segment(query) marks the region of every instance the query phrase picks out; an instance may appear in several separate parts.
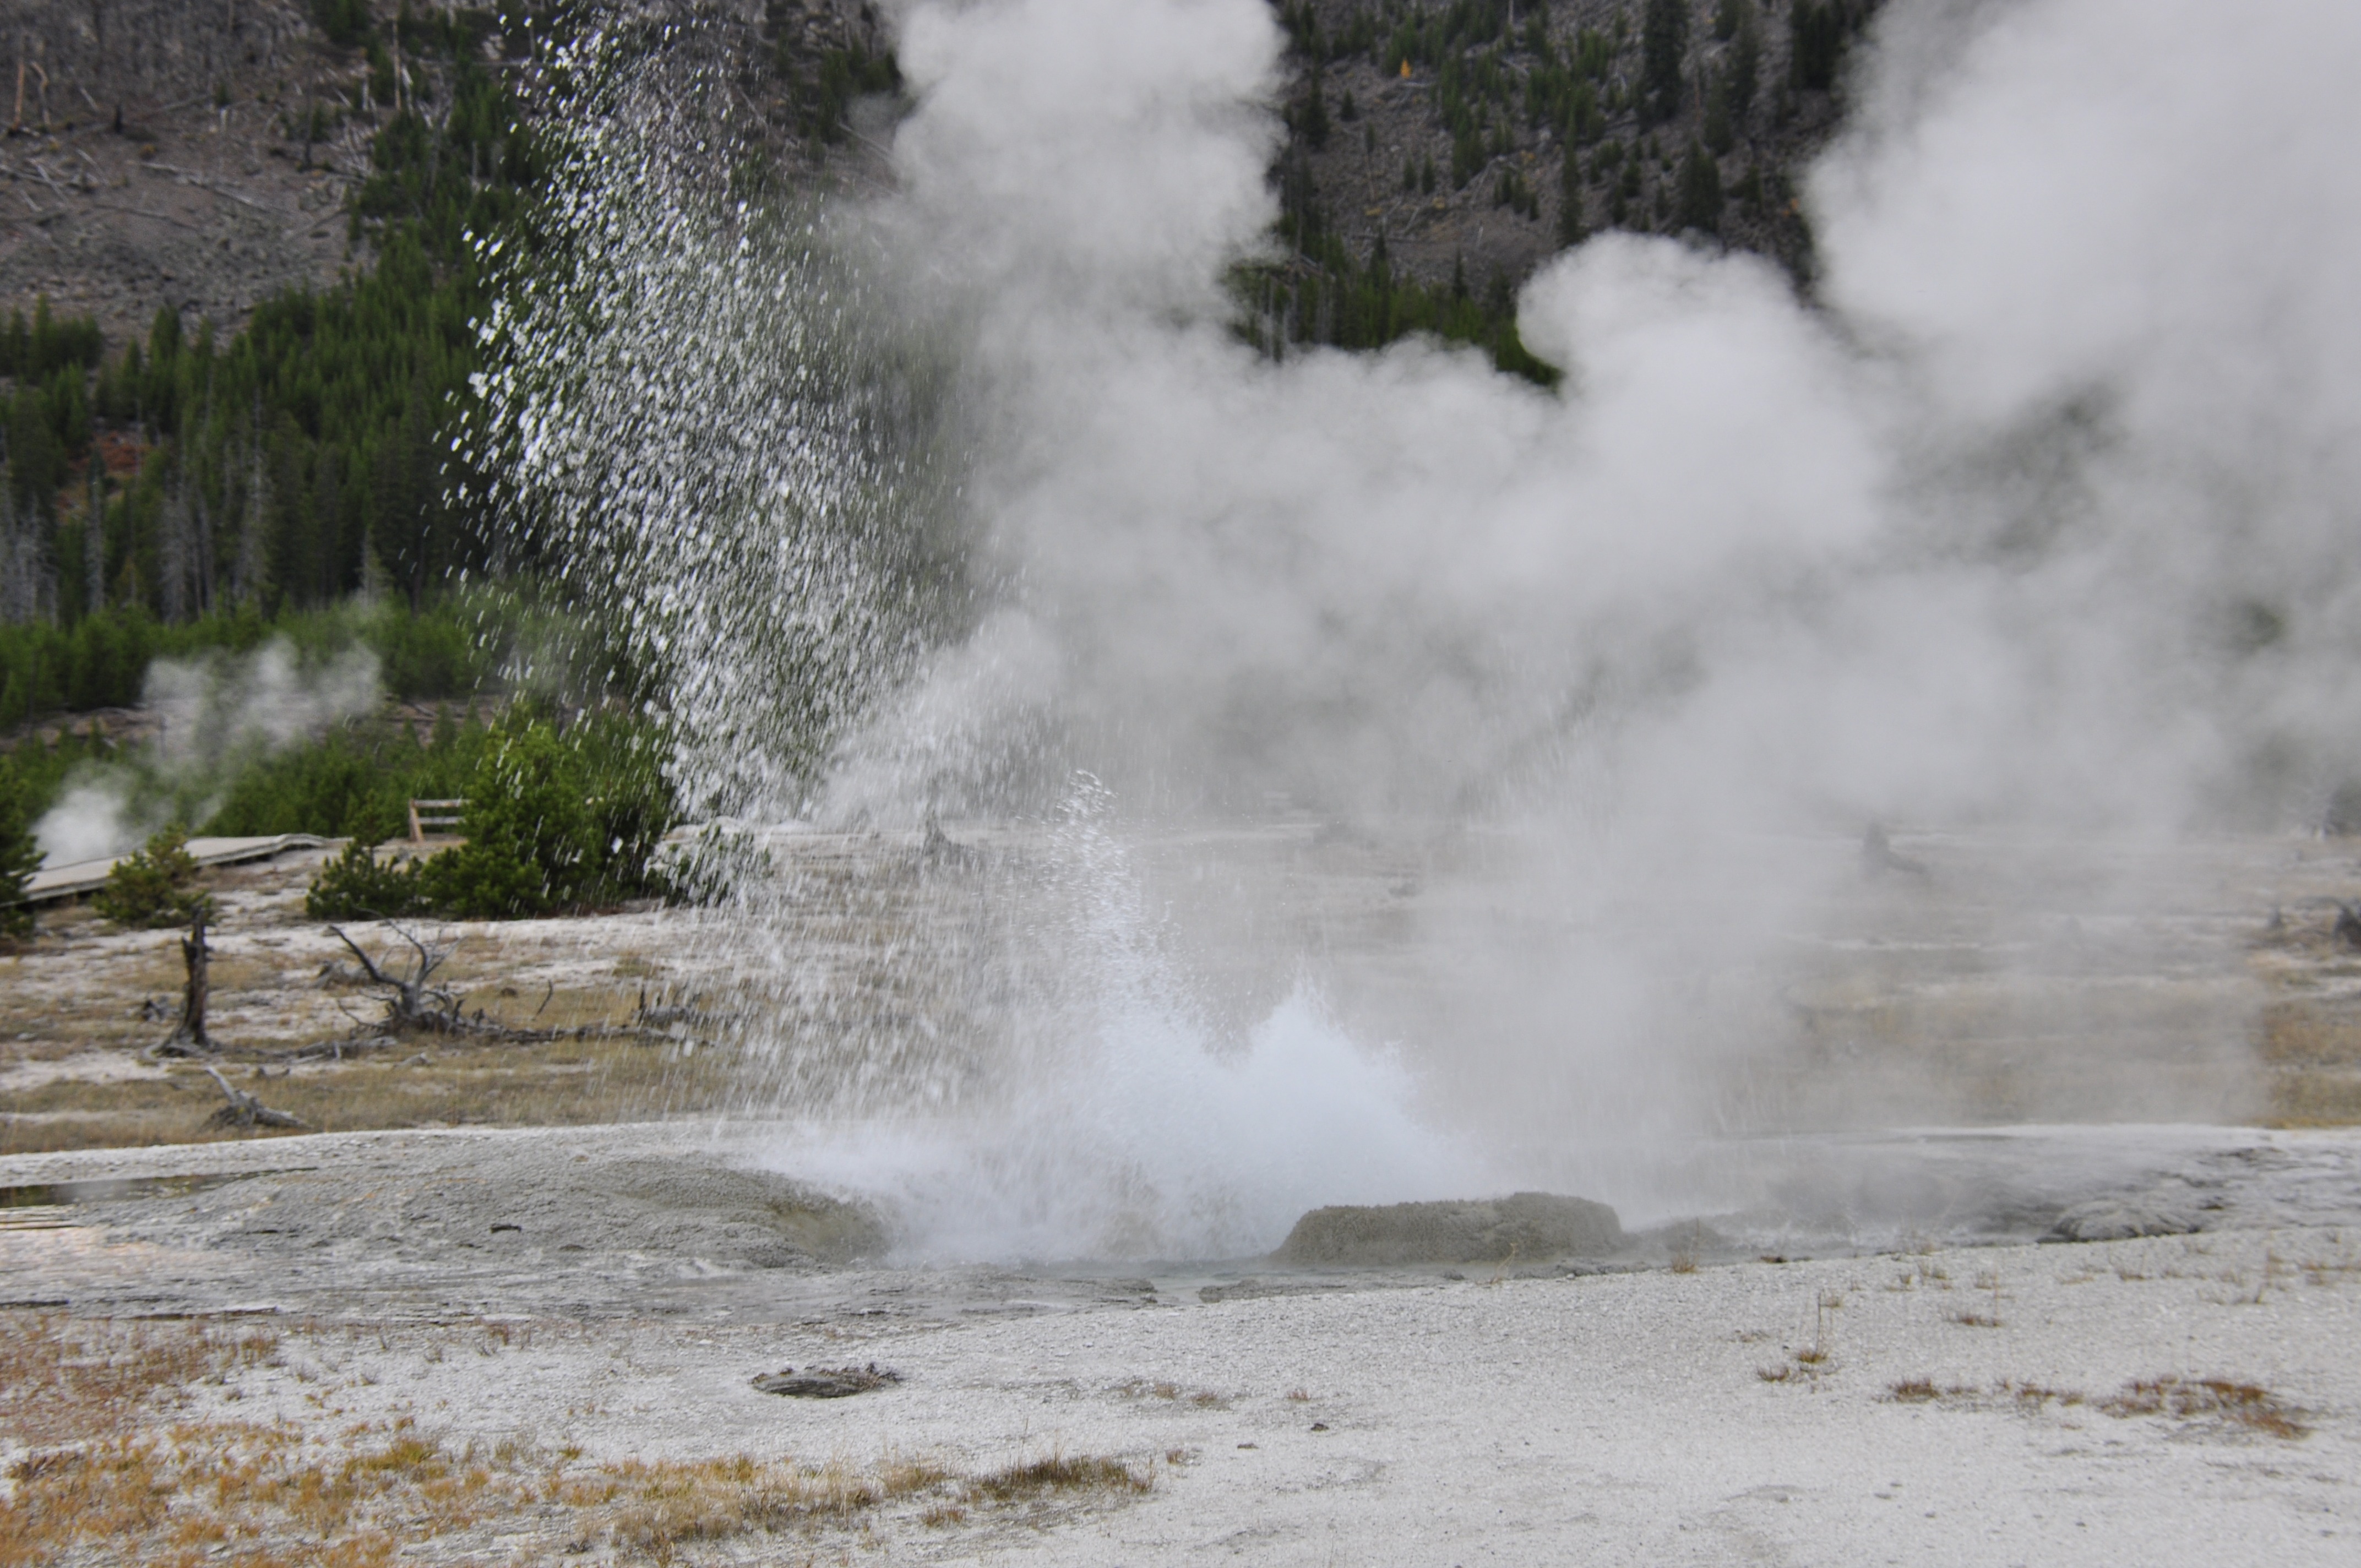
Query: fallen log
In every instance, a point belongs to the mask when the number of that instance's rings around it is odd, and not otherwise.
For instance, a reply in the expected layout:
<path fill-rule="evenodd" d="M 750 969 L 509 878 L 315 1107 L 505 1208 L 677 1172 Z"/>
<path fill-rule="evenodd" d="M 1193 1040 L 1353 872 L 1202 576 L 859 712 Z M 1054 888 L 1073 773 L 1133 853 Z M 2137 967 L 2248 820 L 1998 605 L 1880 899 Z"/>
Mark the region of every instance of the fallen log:
<path fill-rule="evenodd" d="M 228 1103 L 208 1119 L 208 1125 L 242 1127 L 248 1130 L 259 1126 L 301 1130 L 307 1124 L 292 1114 L 269 1108 L 254 1096 L 236 1088 L 209 1062 L 203 1068 L 214 1080 L 227 1098 Z"/>

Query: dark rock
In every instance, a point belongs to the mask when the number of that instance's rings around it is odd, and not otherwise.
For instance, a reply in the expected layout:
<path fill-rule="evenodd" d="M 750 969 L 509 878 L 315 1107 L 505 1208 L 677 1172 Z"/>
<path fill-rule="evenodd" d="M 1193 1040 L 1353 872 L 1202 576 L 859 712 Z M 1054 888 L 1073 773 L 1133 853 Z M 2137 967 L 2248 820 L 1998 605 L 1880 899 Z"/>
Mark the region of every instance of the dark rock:
<path fill-rule="evenodd" d="M 1626 1237 L 1611 1208 L 1583 1199 L 1523 1191 L 1500 1200 L 1419 1202 L 1383 1206 L 1332 1206 L 1305 1213 L 1273 1256 L 1279 1261 L 1298 1265 L 1360 1266 L 1542 1261 L 1564 1256 L 1610 1253 L 1623 1245 Z"/>
<path fill-rule="evenodd" d="M 753 1378 L 751 1384 L 757 1391 L 788 1397 L 812 1398 L 833 1398 L 852 1396 L 902 1381 L 898 1374 L 889 1368 L 881 1368 L 873 1363 L 863 1367 L 829 1368 L 811 1367 L 799 1372 L 792 1367 Z"/>

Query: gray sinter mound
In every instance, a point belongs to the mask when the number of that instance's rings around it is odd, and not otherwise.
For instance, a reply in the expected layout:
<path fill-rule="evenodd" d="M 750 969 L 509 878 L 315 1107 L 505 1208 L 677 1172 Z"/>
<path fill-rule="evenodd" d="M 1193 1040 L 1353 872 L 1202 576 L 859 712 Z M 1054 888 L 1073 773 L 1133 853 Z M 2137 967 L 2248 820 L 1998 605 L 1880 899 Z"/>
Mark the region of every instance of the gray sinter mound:
<path fill-rule="evenodd" d="M 1383 1266 L 1526 1261 L 1612 1253 L 1626 1241 L 1616 1213 L 1607 1205 L 1581 1199 L 1537 1192 L 1520 1192 L 1500 1200 L 1415 1202 L 1377 1207 L 1331 1206 L 1305 1213 L 1273 1256 L 1277 1261 L 1301 1266 Z"/>
<path fill-rule="evenodd" d="M 2109 1198 L 2092 1201 L 2069 1208 L 2041 1239 L 2046 1242 L 2095 1242 L 2191 1234 L 2202 1228 L 2196 1216 L 2138 1201 Z"/>
<path fill-rule="evenodd" d="M 875 1211 L 773 1173 L 736 1167 L 708 1157 L 566 1157 L 538 1140 L 461 1149 L 427 1146 L 412 1169 L 390 1171 L 375 1165 L 294 1171 L 213 1195 L 221 1216 L 220 1240 L 266 1252 L 344 1246 L 379 1259 L 414 1263 L 454 1262 L 488 1252 L 551 1264 L 623 1256 L 695 1262 L 724 1268 L 838 1267 L 884 1254 L 889 1236 Z"/>

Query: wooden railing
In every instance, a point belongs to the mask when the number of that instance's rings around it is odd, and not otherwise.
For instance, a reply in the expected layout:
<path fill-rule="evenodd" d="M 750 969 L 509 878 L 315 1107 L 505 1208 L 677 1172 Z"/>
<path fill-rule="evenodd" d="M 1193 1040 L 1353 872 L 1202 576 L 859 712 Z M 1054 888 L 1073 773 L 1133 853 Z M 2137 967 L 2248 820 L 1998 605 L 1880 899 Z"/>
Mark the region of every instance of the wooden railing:
<path fill-rule="evenodd" d="M 461 814 L 467 803 L 465 799 L 411 799 L 409 803 L 410 837 L 413 843 L 423 843 L 429 828 L 456 829 L 461 822 Z"/>

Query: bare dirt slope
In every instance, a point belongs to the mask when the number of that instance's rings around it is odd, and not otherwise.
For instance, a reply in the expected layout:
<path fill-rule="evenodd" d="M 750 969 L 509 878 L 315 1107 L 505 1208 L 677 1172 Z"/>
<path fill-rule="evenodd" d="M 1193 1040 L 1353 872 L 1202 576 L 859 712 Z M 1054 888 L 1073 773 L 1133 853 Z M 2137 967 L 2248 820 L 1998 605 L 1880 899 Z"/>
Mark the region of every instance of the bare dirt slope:
<path fill-rule="evenodd" d="M 23 0 L 7 39 L 12 130 L 0 144 L 0 308 L 30 311 L 43 293 L 60 314 L 94 314 L 111 345 L 142 332 L 159 305 L 233 328 L 255 303 L 284 288 L 322 283 L 358 258 L 348 245 L 345 202 L 368 166 L 369 121 L 343 108 L 365 88 L 368 63 L 357 50 L 334 49 L 293 0 Z M 307 138 L 314 108 L 321 110 L 320 136 Z"/>
<path fill-rule="evenodd" d="M 399 5 L 369 0 L 377 28 L 369 47 L 335 45 L 302 0 L 17 0 L 0 49 L 6 137 L 0 138 L 0 318 L 45 296 L 61 315 L 95 315 L 111 348 L 145 331 L 157 309 L 169 304 L 227 334 L 257 303 L 288 288 L 321 285 L 374 258 L 353 239 L 348 199 L 370 170 L 370 141 L 400 106 L 435 117 L 449 103 L 436 68 L 401 55 L 392 40 Z M 828 51 L 885 45 L 878 12 L 858 0 L 789 5 L 741 3 L 718 6 L 669 4 L 617 8 L 642 22 L 694 17 L 703 27 L 685 68 L 711 70 L 700 94 L 725 82 L 727 104 L 708 104 L 765 147 L 791 179 L 817 180 L 864 149 L 810 135 L 812 89 Z M 550 24 L 529 10 L 419 5 L 415 11 L 465 12 L 481 24 L 485 64 L 510 70 L 531 52 L 530 27 Z"/>

